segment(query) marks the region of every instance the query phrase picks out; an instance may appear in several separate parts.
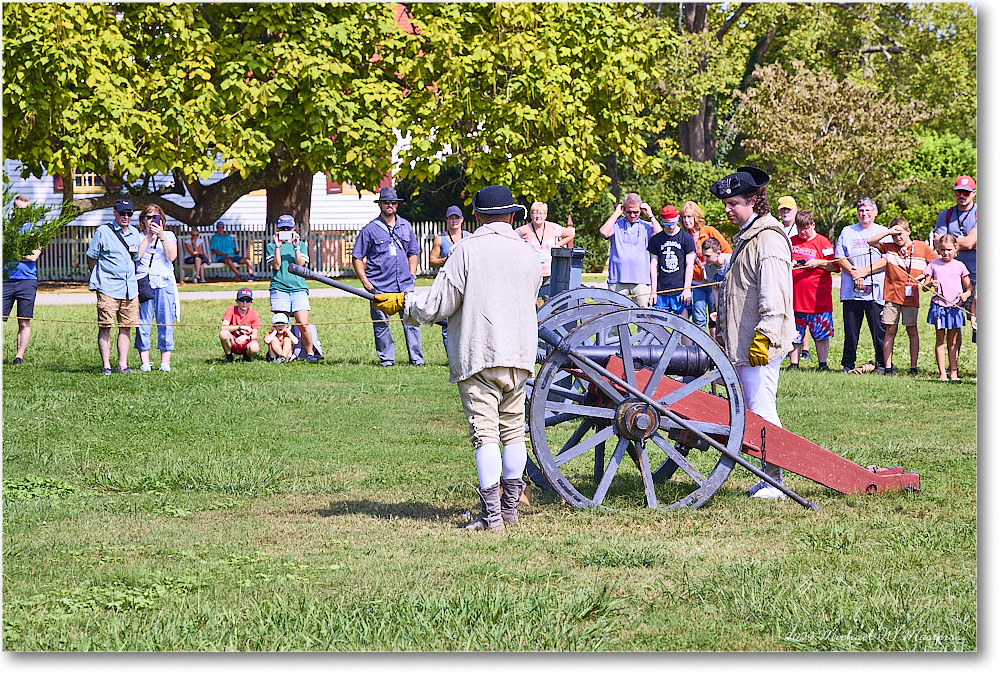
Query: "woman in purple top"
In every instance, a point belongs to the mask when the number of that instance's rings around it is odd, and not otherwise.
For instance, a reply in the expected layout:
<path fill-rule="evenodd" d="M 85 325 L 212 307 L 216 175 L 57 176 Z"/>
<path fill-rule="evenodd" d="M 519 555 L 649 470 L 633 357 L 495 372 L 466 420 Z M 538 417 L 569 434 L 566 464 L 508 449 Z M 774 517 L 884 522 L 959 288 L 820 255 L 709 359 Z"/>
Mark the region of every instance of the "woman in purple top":
<path fill-rule="evenodd" d="M 638 193 L 628 193 L 623 203 L 616 205 L 614 212 L 600 228 L 600 234 L 610 241 L 608 288 L 633 298 L 640 307 L 649 307 L 650 281 L 650 255 L 647 249 L 651 237 L 663 230 L 653 216 L 651 207 L 640 199 Z M 640 214 L 644 216 L 649 220 L 640 219 Z"/>

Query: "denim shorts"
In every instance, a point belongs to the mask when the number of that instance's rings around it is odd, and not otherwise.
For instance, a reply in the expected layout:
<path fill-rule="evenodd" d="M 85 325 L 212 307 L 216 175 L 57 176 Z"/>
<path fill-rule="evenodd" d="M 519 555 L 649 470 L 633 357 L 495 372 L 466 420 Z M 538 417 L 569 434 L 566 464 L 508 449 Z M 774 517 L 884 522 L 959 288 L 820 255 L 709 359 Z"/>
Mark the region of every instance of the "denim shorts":
<path fill-rule="evenodd" d="M 275 313 L 279 312 L 283 313 L 294 312 L 311 309 L 308 291 L 304 291 L 286 292 L 272 289 L 270 292 L 270 310 Z"/>

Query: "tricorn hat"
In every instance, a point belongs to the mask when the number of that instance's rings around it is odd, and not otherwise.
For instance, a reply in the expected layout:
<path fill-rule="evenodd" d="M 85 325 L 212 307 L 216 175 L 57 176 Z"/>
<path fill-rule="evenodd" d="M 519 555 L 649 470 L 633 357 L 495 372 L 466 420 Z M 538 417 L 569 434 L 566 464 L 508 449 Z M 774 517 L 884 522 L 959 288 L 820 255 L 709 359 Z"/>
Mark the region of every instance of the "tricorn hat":
<path fill-rule="evenodd" d="M 767 185 L 770 179 L 769 175 L 759 168 L 750 166 L 743 166 L 738 168 L 736 172 L 717 181 L 710 186 L 710 192 L 719 199 L 724 199 L 735 196 L 750 194 Z"/>
<path fill-rule="evenodd" d="M 511 190 L 507 186 L 493 185 L 482 188 L 474 195 L 472 206 L 475 211 L 484 214 L 507 214 L 521 212 L 525 212 L 525 206 L 514 203 Z"/>

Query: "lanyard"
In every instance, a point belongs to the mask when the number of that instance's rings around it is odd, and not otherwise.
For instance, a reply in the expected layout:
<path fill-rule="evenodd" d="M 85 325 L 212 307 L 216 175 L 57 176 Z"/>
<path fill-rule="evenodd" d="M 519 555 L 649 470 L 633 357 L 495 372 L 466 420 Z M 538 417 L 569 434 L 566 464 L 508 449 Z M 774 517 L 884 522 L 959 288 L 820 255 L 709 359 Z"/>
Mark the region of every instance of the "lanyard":
<path fill-rule="evenodd" d="M 530 226 L 532 231 L 540 246 L 540 248 L 543 244 L 546 223 L 543 222 L 542 233 L 540 237 L 537 232 L 537 231 L 533 225 Z"/>

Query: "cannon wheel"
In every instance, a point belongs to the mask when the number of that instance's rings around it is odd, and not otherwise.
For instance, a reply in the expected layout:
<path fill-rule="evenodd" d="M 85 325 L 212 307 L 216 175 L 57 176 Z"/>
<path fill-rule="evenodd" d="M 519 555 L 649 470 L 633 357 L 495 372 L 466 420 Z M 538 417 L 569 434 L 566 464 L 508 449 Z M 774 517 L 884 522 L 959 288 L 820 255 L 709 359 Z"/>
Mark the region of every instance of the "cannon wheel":
<path fill-rule="evenodd" d="M 639 307 L 631 298 L 606 288 L 592 287 L 586 287 L 582 286 L 562 292 L 548 299 L 538 310 L 537 319 L 540 324 L 547 320 L 552 314 L 583 305 L 599 304 L 604 305 L 613 305 L 625 308 Z"/>
<path fill-rule="evenodd" d="M 541 366 L 535 378 L 529 409 L 529 423 L 532 447 L 540 470 L 551 487 L 567 502 L 579 508 L 602 506 L 609 494 L 617 503 L 641 484 L 649 508 L 700 507 L 712 498 L 730 474 L 736 461 L 729 454 L 739 454 L 746 420 L 743 394 L 733 365 L 710 337 L 691 322 L 658 310 L 626 309 L 598 315 L 569 332 L 564 339 L 570 348 L 594 343 L 596 336 L 617 333 L 621 359 L 617 367 L 621 377 L 611 381 L 571 354 L 553 351 Z M 669 410 L 697 392 L 713 389 L 728 401 L 728 419 L 672 421 L 614 384 L 623 380 L 652 397 L 660 388 L 673 390 L 653 398 Z M 706 374 L 693 378 L 665 376 L 664 368 L 683 337 L 706 353 L 710 365 Z M 636 370 L 628 350 L 635 344 L 664 345 L 664 352 L 654 370 Z M 727 449 L 725 454 L 707 444 L 687 440 L 694 428 L 708 435 Z M 627 453 L 636 462 L 638 477 L 621 463 Z M 615 449 L 607 462 L 601 448 L 608 443 Z"/>
<path fill-rule="evenodd" d="M 552 296 L 537 312 L 539 326 L 546 326 L 564 336 L 572 329 L 602 313 L 614 311 L 621 308 L 636 308 L 636 304 L 631 298 L 606 288 L 578 287 Z M 543 474 L 535 463 L 529 457 L 525 469 L 530 480 L 539 487 L 547 490 L 552 488 Z M 540 339 L 538 357 L 539 361 L 544 360 L 548 352 L 548 347 Z M 534 380 L 530 378 L 526 384 L 526 408 L 530 400 Z M 592 342 L 596 344 L 604 344 L 605 336 L 595 335 Z M 558 423 L 557 415 L 549 423 Z"/>

